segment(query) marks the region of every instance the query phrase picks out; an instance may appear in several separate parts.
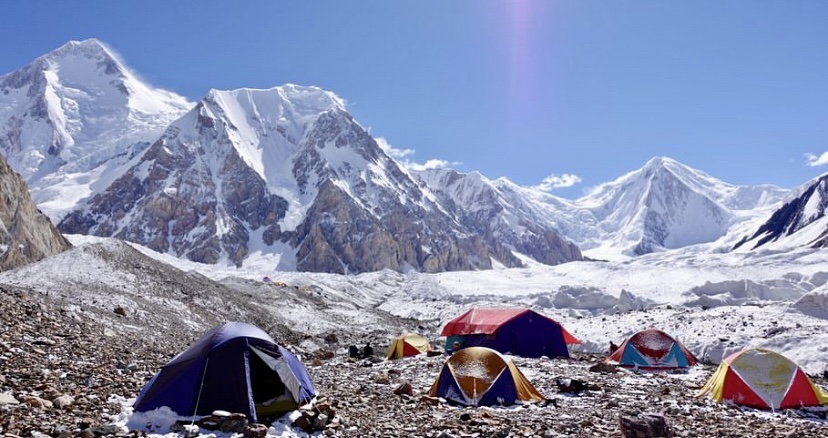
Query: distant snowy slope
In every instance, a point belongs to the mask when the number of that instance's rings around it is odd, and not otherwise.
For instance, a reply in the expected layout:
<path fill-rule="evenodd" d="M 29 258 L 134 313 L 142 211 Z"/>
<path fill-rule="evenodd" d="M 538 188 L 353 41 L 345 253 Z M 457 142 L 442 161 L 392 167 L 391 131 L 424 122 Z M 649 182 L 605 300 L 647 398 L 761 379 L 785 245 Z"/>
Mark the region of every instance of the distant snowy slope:
<path fill-rule="evenodd" d="M 602 241 L 591 242 L 588 246 L 608 245 L 623 249 L 627 255 L 638 255 L 666 249 L 673 249 L 701 243 L 713 242 L 726 234 L 733 225 L 755 216 L 761 208 L 778 201 L 786 191 L 773 186 L 735 186 L 721 181 L 702 172 L 665 157 L 657 157 L 647 162 L 644 167 L 598 187 L 589 194 L 576 202 L 579 206 L 592 212 L 606 236 Z"/>
<path fill-rule="evenodd" d="M 735 249 L 741 250 L 762 248 L 779 251 L 802 247 L 824 248 L 828 247 L 828 217 L 825 212 L 828 208 L 828 175 L 824 175 L 809 182 L 795 192 L 793 197 L 789 199 L 750 235 L 745 237 L 735 245 Z"/>
<path fill-rule="evenodd" d="M 555 264 L 582 259 L 581 252 L 575 244 L 561 237 L 561 233 L 574 230 L 572 213 L 575 209 L 564 200 L 539 191 L 520 187 L 503 178 L 493 182 L 476 172 L 463 174 L 450 169 L 432 169 L 413 173 L 438 195 L 442 204 L 457 221 L 473 229 L 477 234 L 501 241 L 516 253 L 524 255 L 545 264 Z M 589 228 L 582 223 L 580 229 Z"/>
<path fill-rule="evenodd" d="M 431 170 L 416 173 L 452 210 L 459 220 L 477 222 L 477 226 L 500 236 L 517 236 L 549 230 L 560 234 L 577 245 L 588 256 L 599 258 L 616 258 L 620 255 L 632 256 L 718 241 L 746 221 L 756 220 L 788 191 L 772 186 L 735 186 L 721 181 L 666 157 L 658 157 L 647 162 L 642 168 L 599 186 L 586 196 L 573 201 L 565 200 L 533 188 L 520 187 L 504 178 L 492 181 L 475 172 L 464 174 L 447 169 Z M 506 239 L 520 251 L 519 239 Z"/>
<path fill-rule="evenodd" d="M 192 106 L 185 99 L 171 92 L 155 89 L 144 83 L 122 64 L 112 51 L 95 39 L 72 41 L 16 71 L 0 77 L 0 132 L 0 149 L 15 170 L 23 175 L 30 186 L 36 202 L 53 220 L 57 220 L 80 200 L 95 191 L 94 183 L 111 172 L 118 172 L 117 166 L 145 149 L 168 125 Z"/>

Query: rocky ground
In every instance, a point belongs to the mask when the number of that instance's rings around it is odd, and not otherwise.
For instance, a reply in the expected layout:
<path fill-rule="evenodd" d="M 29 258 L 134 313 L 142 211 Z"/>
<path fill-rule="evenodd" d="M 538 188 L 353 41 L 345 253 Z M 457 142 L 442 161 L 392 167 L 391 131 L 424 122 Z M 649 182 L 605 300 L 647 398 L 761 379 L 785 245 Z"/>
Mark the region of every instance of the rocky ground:
<path fill-rule="evenodd" d="M 517 365 L 548 400 L 540 404 L 503 408 L 458 408 L 424 396 L 444 362 L 444 357 L 417 357 L 394 361 L 350 360 L 343 354 L 350 342 L 362 346 L 364 339 L 349 339 L 346 333 L 331 333 L 314 341 L 323 349 L 303 352 L 320 396 L 316 408 L 323 408 L 330 421 L 315 434 L 339 437 L 492 437 L 623 436 L 620 424 L 626 420 L 641 421 L 674 436 L 811 437 L 828 436 L 827 408 L 772 413 L 721 405 L 692 397 L 715 368 L 707 365 L 685 374 L 635 374 L 625 371 L 606 373 L 588 371 L 601 357 L 577 353 L 571 360 L 515 359 Z M 176 337 L 143 329 L 140 336 L 130 335 L 130 315 L 104 314 L 69 306 L 59 300 L 21 289 L 2 287 L 0 291 L 0 436 L 65 436 L 146 435 L 140 431 L 128 431 L 112 422 L 124 408 L 114 396 L 134 398 L 146 381 L 165 363 L 199 334 L 195 332 Z M 579 394 L 561 393 L 555 379 L 560 376 L 588 382 L 591 388 Z M 302 336 L 281 334 L 300 345 Z M 817 378 L 816 382 L 826 388 L 826 381 Z"/>

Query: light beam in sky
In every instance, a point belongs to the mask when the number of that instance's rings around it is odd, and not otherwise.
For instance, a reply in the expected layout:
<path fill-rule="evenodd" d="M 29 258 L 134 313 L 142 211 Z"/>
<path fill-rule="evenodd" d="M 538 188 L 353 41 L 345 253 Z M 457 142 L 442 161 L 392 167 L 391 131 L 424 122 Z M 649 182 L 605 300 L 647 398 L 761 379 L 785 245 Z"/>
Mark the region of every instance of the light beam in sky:
<path fill-rule="evenodd" d="M 537 56 L 534 37 L 536 21 L 533 16 L 538 12 L 539 2 L 528 0 L 515 0 L 504 3 L 507 20 L 506 36 L 508 40 L 506 49 L 508 50 L 507 57 L 508 99 L 509 111 L 512 116 L 518 116 L 532 110 L 534 106 L 534 97 L 536 93 Z"/>

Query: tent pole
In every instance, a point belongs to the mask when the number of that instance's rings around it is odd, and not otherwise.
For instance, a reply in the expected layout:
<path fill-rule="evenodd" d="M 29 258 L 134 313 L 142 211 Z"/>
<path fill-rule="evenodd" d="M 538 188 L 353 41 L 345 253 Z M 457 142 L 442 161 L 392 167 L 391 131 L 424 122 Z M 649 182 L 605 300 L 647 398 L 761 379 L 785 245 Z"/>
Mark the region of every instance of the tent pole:
<path fill-rule="evenodd" d="M 197 396 L 196 402 L 194 408 L 190 425 L 193 425 L 195 421 L 195 418 L 199 403 L 202 392 L 204 380 L 206 376 L 207 370 L 209 363 L 209 355 L 207 355 L 204 370 L 199 386 L 199 390 Z"/>

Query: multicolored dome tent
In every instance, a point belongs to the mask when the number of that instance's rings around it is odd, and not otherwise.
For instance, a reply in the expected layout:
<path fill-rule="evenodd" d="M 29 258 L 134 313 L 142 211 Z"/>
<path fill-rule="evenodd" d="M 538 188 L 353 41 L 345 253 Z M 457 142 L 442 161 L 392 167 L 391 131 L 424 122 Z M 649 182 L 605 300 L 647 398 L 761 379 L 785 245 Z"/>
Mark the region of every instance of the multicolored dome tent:
<path fill-rule="evenodd" d="M 655 370 L 684 368 L 698 364 L 698 359 L 681 343 L 665 333 L 656 329 L 648 329 L 637 332 L 628 338 L 605 361 L 621 366 L 649 370 Z"/>
<path fill-rule="evenodd" d="M 454 402 L 469 406 L 510 405 L 518 401 L 531 402 L 541 401 L 545 398 L 540 394 L 516 367 L 511 359 L 507 359 L 495 350 L 483 347 L 468 347 L 455 352 L 445 363 L 443 368 L 428 392 L 431 397 L 441 397 Z"/>
<path fill-rule="evenodd" d="M 732 354 L 721 362 L 717 370 L 696 396 L 700 397 L 709 394 L 713 400 L 720 402 L 729 402 L 739 405 L 764 409 L 784 409 L 811 406 L 828 405 L 828 395 L 815 385 L 795 363 L 778 353 L 764 349 L 749 349 Z"/>
<path fill-rule="evenodd" d="M 395 338 L 386 353 L 386 359 L 396 359 L 426 353 L 432 349 L 428 341 L 420 335 L 413 333 L 406 333 Z"/>
<path fill-rule="evenodd" d="M 474 308 L 448 322 L 441 332 L 441 336 L 447 336 L 446 351 L 452 350 L 455 342 L 462 348 L 476 346 L 491 348 L 500 352 L 525 357 L 569 357 L 567 344 L 580 344 L 579 340 L 566 331 L 561 324 L 543 315 L 526 308 Z"/>
<path fill-rule="evenodd" d="M 287 350 L 277 344 L 267 333 L 256 327 L 245 323 L 231 322 L 212 329 L 165 365 L 145 386 L 135 401 L 134 407 L 137 412 L 146 412 L 160 407 L 167 406 L 181 416 L 207 415 L 216 410 L 244 413 L 255 423 L 259 417 L 292 410 L 315 397 L 315 390 L 307 371 L 300 361 Z"/>

